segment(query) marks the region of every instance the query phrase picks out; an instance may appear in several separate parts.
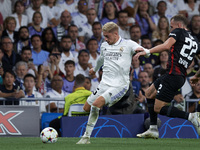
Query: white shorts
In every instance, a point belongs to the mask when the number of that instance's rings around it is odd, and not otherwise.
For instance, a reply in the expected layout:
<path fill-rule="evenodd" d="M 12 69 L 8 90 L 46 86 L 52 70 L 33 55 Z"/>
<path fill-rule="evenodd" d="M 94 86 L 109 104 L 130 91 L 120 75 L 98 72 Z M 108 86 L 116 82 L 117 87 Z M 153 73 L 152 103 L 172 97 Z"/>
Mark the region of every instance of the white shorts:
<path fill-rule="evenodd" d="M 112 87 L 102 83 L 100 83 L 97 89 L 88 97 L 87 101 L 89 105 L 93 105 L 92 104 L 95 100 L 96 99 L 100 96 L 104 97 L 105 101 L 105 104 L 109 106 L 109 107 L 113 105 L 121 99 L 126 93 L 129 87 L 128 86 Z"/>

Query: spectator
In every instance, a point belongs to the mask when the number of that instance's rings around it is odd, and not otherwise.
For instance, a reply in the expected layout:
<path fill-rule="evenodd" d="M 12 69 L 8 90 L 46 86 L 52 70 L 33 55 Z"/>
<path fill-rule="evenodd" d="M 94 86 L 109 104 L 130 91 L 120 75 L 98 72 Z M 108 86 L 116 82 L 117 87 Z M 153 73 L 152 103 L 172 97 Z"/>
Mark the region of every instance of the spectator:
<path fill-rule="evenodd" d="M 63 85 L 63 81 L 61 76 L 57 75 L 52 78 L 51 85 L 52 89 L 46 93 L 44 97 L 49 98 L 56 98 L 55 101 L 46 101 L 46 110 L 49 112 L 55 112 L 53 113 L 57 112 L 62 113 L 64 112 L 64 105 L 65 103 L 64 98 L 70 93 L 66 93 L 66 92 L 62 90 Z M 63 101 L 56 101 L 57 98 L 63 99 Z"/>
<path fill-rule="evenodd" d="M 19 101 L 16 99 L 22 98 L 20 97 L 24 97 L 24 93 L 23 93 L 22 89 L 21 89 L 18 87 L 14 85 L 15 77 L 15 73 L 11 70 L 6 70 L 3 75 L 3 81 L 4 79 L 3 85 L 0 85 L 0 97 L 7 98 L 11 98 L 5 101 L 6 102 L 1 101 L 0 104 L 1 105 L 5 104 L 6 105 L 10 105 L 14 104 L 15 105 L 19 105 Z"/>
<path fill-rule="evenodd" d="M 42 49 L 48 52 L 50 52 L 52 48 L 53 45 L 58 45 L 58 42 L 51 27 L 46 27 L 48 28 L 45 28 L 42 34 Z"/>
<path fill-rule="evenodd" d="M 72 48 L 72 42 L 71 38 L 67 35 L 64 35 L 61 40 L 60 44 L 62 51 L 61 58 L 59 64 L 60 71 L 66 75 L 65 72 L 65 68 L 64 70 L 65 66 L 64 65 L 67 60 L 73 60 L 76 64 L 78 61 L 78 53 L 75 51 L 71 50 Z"/>
<path fill-rule="evenodd" d="M 65 10 L 57 6 L 56 5 L 56 1 L 58 0 L 44 0 L 44 4 L 49 8 L 53 15 L 55 19 L 59 22 L 60 22 L 61 13 Z M 52 25 L 52 24 L 49 20 L 48 24 Z"/>
<path fill-rule="evenodd" d="M 136 23 L 134 17 L 133 19 L 134 12 L 134 8 L 133 8 L 129 6 L 128 6 L 123 10 L 127 11 L 128 15 L 128 26 L 131 26 L 135 24 Z"/>
<path fill-rule="evenodd" d="M 49 58 L 51 69 L 52 74 L 55 75 L 61 74 L 59 67 L 59 63 L 61 58 L 61 52 L 59 50 L 58 46 L 54 45 L 52 48 L 51 52 L 49 56 Z"/>
<path fill-rule="evenodd" d="M 35 91 L 35 77 L 31 74 L 26 74 L 24 77 L 24 81 L 23 79 L 25 89 L 24 90 L 25 98 L 43 98 L 43 97 L 39 92 Z M 26 99 L 28 100 L 24 101 L 20 101 L 20 105 L 27 105 L 40 106 L 40 113 L 46 112 L 45 108 L 45 104 L 44 101 L 34 101 Z"/>
<path fill-rule="evenodd" d="M 131 4 L 132 3 L 127 0 L 113 0 L 113 2 L 114 2 L 116 6 L 118 11 L 120 11 L 124 9 L 129 6 L 133 6 L 132 7 L 134 6 Z"/>
<path fill-rule="evenodd" d="M 185 99 L 187 100 L 194 99 L 199 99 L 200 97 L 200 81 L 194 86 L 192 86 L 192 91 L 185 95 Z M 190 112 L 195 112 L 200 110 L 200 105 L 198 104 L 197 106 L 195 102 L 188 102 L 190 103 L 186 103 L 186 105 L 189 105 L 185 107 L 189 109 L 185 111 Z M 196 109 L 197 107 L 197 111 Z"/>
<path fill-rule="evenodd" d="M 93 38 L 97 40 L 98 42 L 98 47 L 97 52 L 100 53 L 100 47 L 101 45 L 104 41 L 104 37 L 102 35 L 102 27 L 100 22 L 94 22 L 92 26 L 92 28 L 93 36 L 90 38 Z"/>
<path fill-rule="evenodd" d="M 96 39 L 90 39 L 87 43 L 87 48 L 89 51 L 89 62 L 92 66 L 93 67 L 97 66 L 96 65 L 96 63 L 99 57 L 99 54 L 97 53 L 98 47 L 98 43 Z"/>
<path fill-rule="evenodd" d="M 152 64 L 148 63 L 147 63 L 143 66 L 145 73 L 146 71 L 149 77 L 149 83 L 150 85 L 153 81 L 153 77 L 154 71 Z"/>
<path fill-rule="evenodd" d="M 135 15 L 135 20 L 137 21 L 141 28 L 141 31 L 142 35 L 149 35 L 147 36 L 151 37 L 152 32 L 156 30 L 157 27 L 156 26 L 154 21 L 152 17 L 150 17 L 148 13 L 149 5 L 148 1 L 140 1 L 138 5 L 135 5 L 135 12 L 137 12 L 136 17 Z"/>
<path fill-rule="evenodd" d="M 28 46 L 32 48 L 31 42 L 29 38 L 29 31 L 27 26 L 21 26 L 19 30 L 19 40 L 14 46 L 14 51 L 19 54 L 21 54 L 21 51 L 24 46 Z"/>
<path fill-rule="evenodd" d="M 18 32 L 20 27 L 23 26 L 27 26 L 28 24 L 28 18 L 25 14 L 24 16 L 25 7 L 23 2 L 21 1 L 17 1 L 14 6 L 14 12 L 11 16 L 15 18 L 16 22 L 16 24 L 15 31 L 16 31 Z"/>
<path fill-rule="evenodd" d="M 138 100 L 138 104 L 143 110 L 147 111 L 147 103 L 145 95 L 146 90 L 149 88 L 149 83 L 151 82 L 148 74 L 146 71 L 141 71 L 143 72 L 140 72 L 138 76 L 139 76 L 139 79 L 138 79 L 141 84 L 140 92 L 139 93 L 139 97 L 135 99 Z"/>
<path fill-rule="evenodd" d="M 152 47 L 151 39 L 147 36 L 143 36 L 141 37 L 142 39 L 141 44 L 144 48 L 151 49 Z"/>
<path fill-rule="evenodd" d="M 18 32 L 14 31 L 16 26 L 16 21 L 14 17 L 7 17 L 4 21 L 4 26 L 5 28 L 3 32 L 2 33 L 1 39 L 2 38 L 6 37 L 8 36 L 14 44 L 15 43 L 18 41 Z"/>
<path fill-rule="evenodd" d="M 76 76 L 75 80 L 74 89 L 75 89 L 73 93 L 70 94 L 65 97 L 65 103 L 63 116 L 67 116 L 70 106 L 70 105 L 75 104 L 84 104 L 89 96 L 90 96 L 92 92 L 89 91 L 84 88 L 85 78 L 83 75 L 80 74 Z M 59 136 L 61 136 L 60 128 L 61 128 L 60 118 L 55 118 L 57 119 L 52 120 L 49 125 L 49 126 L 55 128 L 58 133 Z"/>
<path fill-rule="evenodd" d="M 70 26 L 72 17 L 71 16 L 70 12 L 66 10 L 64 11 L 63 11 L 60 18 L 61 22 L 58 26 L 53 28 L 54 33 L 58 40 L 60 42 L 63 35 L 67 35 L 68 31 L 68 27 Z"/>
<path fill-rule="evenodd" d="M 66 75 L 67 76 L 63 77 L 63 81 L 64 83 L 62 89 L 64 91 L 68 93 L 72 93 L 73 91 L 75 79 L 74 75 L 75 65 L 74 61 L 73 60 L 69 60 L 65 62 L 65 67 Z"/>
<path fill-rule="evenodd" d="M 194 15 L 191 20 L 191 26 L 190 27 L 191 35 L 196 36 L 199 41 L 200 41 L 200 15 Z"/>
<path fill-rule="evenodd" d="M 48 20 L 50 20 L 53 25 L 56 26 L 58 25 L 59 21 L 56 20 L 53 15 L 50 9 L 48 9 L 50 8 L 44 5 L 42 5 L 43 0 L 32 0 L 32 7 L 29 7 L 26 11 L 26 13 L 28 17 L 29 21 L 29 25 L 31 25 L 33 16 L 34 13 L 38 11 L 42 14 L 42 17 L 43 19 L 40 25 L 42 28 L 46 28 L 48 23 Z"/>
<path fill-rule="evenodd" d="M 78 27 L 79 31 L 80 29 L 84 24 L 88 22 L 86 15 L 87 9 L 88 9 L 88 5 L 86 0 L 79 0 L 78 5 L 78 12 L 73 13 L 72 16 L 72 24 L 76 25 Z"/>
<path fill-rule="evenodd" d="M 21 1 L 22 1 L 25 8 L 26 10 L 31 4 L 31 0 L 20 0 Z M 14 4 L 17 2 L 15 1 L 19 1 L 17 0 L 12 0 L 12 9 L 14 9 Z"/>
<path fill-rule="evenodd" d="M 32 55 L 32 51 L 30 47 L 26 46 L 22 48 L 21 56 L 21 60 L 27 63 L 28 67 L 28 72 L 27 73 L 31 74 L 36 77 L 37 75 L 37 71 L 34 64 L 33 63 Z"/>
<path fill-rule="evenodd" d="M 134 41 L 140 45 L 141 45 L 141 29 L 139 25 L 132 25 L 130 28 L 130 32 L 131 40 Z"/>
<path fill-rule="evenodd" d="M 152 33 L 152 40 L 153 42 L 157 40 L 157 39 L 161 39 L 164 43 L 168 38 L 168 36 L 170 32 L 169 28 L 169 24 L 168 19 L 164 16 L 160 17 L 160 18 L 158 22 L 157 30 Z"/>
<path fill-rule="evenodd" d="M 157 7 L 156 7 L 158 11 L 157 13 L 152 16 L 152 17 L 155 22 L 156 26 L 158 26 L 158 20 L 159 22 L 160 17 L 165 16 L 168 20 L 169 23 L 170 21 L 170 19 L 174 16 L 172 16 L 168 14 L 166 14 L 167 7 L 167 3 L 164 1 L 162 0 L 157 3 Z"/>
<path fill-rule="evenodd" d="M 151 54 L 148 58 L 144 57 L 140 57 L 141 64 L 143 65 L 147 63 L 151 63 L 153 66 L 154 68 L 156 64 L 156 61 L 157 63 L 159 53 L 155 53 Z M 152 47 L 151 39 L 147 36 L 142 36 L 141 40 L 142 38 L 142 47 L 146 48 L 147 49 L 151 49 Z"/>
<path fill-rule="evenodd" d="M 117 16 L 119 29 L 119 34 L 122 38 L 126 39 L 130 39 L 130 35 L 129 28 L 131 26 L 128 26 L 128 12 L 124 10 L 120 10 L 122 11 L 119 11 Z"/>
<path fill-rule="evenodd" d="M 20 61 L 15 65 L 15 68 L 16 77 L 15 84 L 19 86 L 21 86 L 19 87 L 23 90 L 25 90 L 24 86 L 23 83 L 24 85 L 24 80 L 23 80 L 28 71 L 28 67 L 26 62 Z"/>
<path fill-rule="evenodd" d="M 154 47 L 164 43 L 162 40 L 159 39 L 155 41 L 154 40 L 153 45 Z"/>
<path fill-rule="evenodd" d="M 94 23 L 95 19 L 97 16 L 96 17 L 96 13 L 95 9 L 88 9 L 86 14 L 88 21 L 88 22 L 83 25 L 83 26 L 79 28 L 79 35 L 78 39 L 82 42 L 86 44 L 89 39 L 90 39 L 93 34 L 92 29 L 92 24 Z"/>
<path fill-rule="evenodd" d="M 106 2 L 104 6 L 103 13 L 101 21 L 100 21 L 102 25 L 106 24 L 108 22 L 112 22 L 117 23 L 117 17 L 116 19 L 117 15 L 117 10 L 116 5 L 111 1 L 107 1 L 109 2 Z"/>
<path fill-rule="evenodd" d="M 41 36 L 44 29 L 40 26 L 41 23 L 43 19 L 42 14 L 39 12 L 34 12 L 32 19 L 32 26 L 31 26 L 27 29 L 29 29 L 30 38 L 31 37 L 36 34 Z"/>
<path fill-rule="evenodd" d="M 53 76 L 49 67 L 50 66 L 46 66 L 40 65 L 38 67 L 38 75 L 36 87 L 41 94 L 43 95 L 50 90 L 51 90 L 51 84 L 50 86 L 51 82 L 50 81 L 53 77 Z"/>
<path fill-rule="evenodd" d="M 85 49 L 85 44 L 79 41 L 78 38 L 78 30 L 77 26 L 73 25 L 70 25 L 68 29 L 68 34 L 70 37 L 72 41 L 73 45 L 72 46 L 72 50 L 74 50 L 78 52 L 79 51 L 82 49 Z"/>
<path fill-rule="evenodd" d="M 4 72 L 7 68 L 8 69 L 12 70 L 16 63 L 21 60 L 21 59 L 20 55 L 14 52 L 13 49 L 13 44 L 10 38 L 8 37 L 4 37 L 2 40 L 2 47 L 4 54 L 3 59 L 2 57 L 3 68 Z"/>
<path fill-rule="evenodd" d="M 34 65 L 38 65 L 43 64 L 43 62 L 47 60 L 49 53 L 50 52 L 47 52 L 41 49 L 42 44 L 41 37 L 38 35 L 33 35 L 31 38 L 31 42 L 33 46 L 32 53 L 33 63 Z"/>
<path fill-rule="evenodd" d="M 2 77 L 4 73 L 3 66 L 2 59 L 4 55 L 3 51 L 2 50 L 0 46 L 0 85 L 4 84 L 3 83 L 3 78 Z"/>
<path fill-rule="evenodd" d="M 178 14 L 183 14 L 185 17 L 186 13 L 186 8 L 183 0 L 165 0 L 166 3 L 167 1 L 167 8 L 166 13 L 172 16 L 174 16 Z"/>
<path fill-rule="evenodd" d="M 2 0 L 4 1 L 1 0 L 0 3 L 0 10 L 3 17 L 3 20 L 5 20 L 5 18 L 6 18 L 12 14 L 11 0 Z"/>
<path fill-rule="evenodd" d="M 192 17 L 192 16 L 197 15 L 199 15 L 199 8 L 200 2 L 198 1 L 197 3 L 197 0 L 184 0 L 186 7 L 186 15 L 188 19 L 189 23 L 191 21 Z"/>
<path fill-rule="evenodd" d="M 78 63 L 76 64 L 74 74 L 75 76 L 79 74 L 83 74 L 85 77 L 89 77 L 89 69 L 92 68 L 92 65 L 88 63 L 89 59 L 89 54 L 88 50 L 84 49 L 83 49 L 79 51 L 78 58 Z"/>
<path fill-rule="evenodd" d="M 169 53 L 166 49 L 166 51 L 162 51 L 159 55 L 159 57 L 158 61 L 159 61 L 157 66 L 155 66 L 154 71 L 153 77 L 153 81 L 154 81 L 158 78 L 162 76 L 162 75 L 166 73 L 168 59 L 169 57 Z"/>
<path fill-rule="evenodd" d="M 78 12 L 78 11 L 77 7 L 78 9 L 78 4 L 79 0 L 65 0 L 61 1 L 57 1 L 58 4 L 56 5 L 63 9 L 68 11 L 72 14 L 73 13 Z"/>
<path fill-rule="evenodd" d="M 85 77 L 85 79 L 84 88 L 89 91 L 91 91 L 92 84 L 91 83 L 91 78 L 87 77 Z"/>
<path fill-rule="evenodd" d="M 132 58 L 132 62 L 131 62 L 133 74 L 132 74 L 134 79 L 138 79 L 138 76 L 139 72 L 143 71 L 143 67 L 141 66 L 140 65 L 140 60 L 138 59 L 133 59 L 133 56 Z M 131 80 L 132 80 L 132 79 L 131 78 Z"/>

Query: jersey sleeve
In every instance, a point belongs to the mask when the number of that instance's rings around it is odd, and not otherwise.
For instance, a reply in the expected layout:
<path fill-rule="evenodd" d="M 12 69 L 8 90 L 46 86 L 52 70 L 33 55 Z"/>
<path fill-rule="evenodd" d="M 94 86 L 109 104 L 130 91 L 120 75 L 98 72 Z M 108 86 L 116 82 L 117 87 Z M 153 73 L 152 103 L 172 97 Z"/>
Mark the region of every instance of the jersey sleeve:
<path fill-rule="evenodd" d="M 130 39 L 129 44 L 131 50 L 131 54 L 132 56 L 135 52 L 135 50 L 139 47 L 143 47 L 141 46 L 137 43 L 131 40 Z"/>
<path fill-rule="evenodd" d="M 103 46 L 101 46 L 100 51 L 100 55 L 96 63 L 96 65 L 94 69 L 95 72 L 97 72 L 101 66 L 102 66 L 104 62 L 103 51 Z"/>
<path fill-rule="evenodd" d="M 170 37 L 168 38 L 172 37 L 177 41 L 179 38 L 181 34 L 180 29 L 176 28 L 178 29 L 175 29 L 170 33 L 168 37 Z"/>

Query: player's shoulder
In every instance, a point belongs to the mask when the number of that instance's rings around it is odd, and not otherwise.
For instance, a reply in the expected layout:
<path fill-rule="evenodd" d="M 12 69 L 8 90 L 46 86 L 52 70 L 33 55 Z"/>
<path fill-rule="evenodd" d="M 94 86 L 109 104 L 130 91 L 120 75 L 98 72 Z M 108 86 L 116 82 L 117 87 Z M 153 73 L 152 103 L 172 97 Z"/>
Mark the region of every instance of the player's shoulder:
<path fill-rule="evenodd" d="M 101 45 L 101 47 L 104 47 L 109 46 L 109 45 L 105 40 Z"/>
<path fill-rule="evenodd" d="M 136 42 L 130 39 L 122 39 L 122 42 L 121 43 L 126 46 L 129 47 L 135 46 L 138 45 Z"/>

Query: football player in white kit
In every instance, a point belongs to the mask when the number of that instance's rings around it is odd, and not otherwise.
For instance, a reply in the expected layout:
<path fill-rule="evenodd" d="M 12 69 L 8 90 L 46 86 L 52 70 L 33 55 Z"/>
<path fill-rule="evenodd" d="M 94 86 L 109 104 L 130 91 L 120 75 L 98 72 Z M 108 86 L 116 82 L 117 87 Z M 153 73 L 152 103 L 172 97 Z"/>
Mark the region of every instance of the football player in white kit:
<path fill-rule="evenodd" d="M 93 76 L 103 64 L 103 72 L 102 79 L 98 87 L 88 98 L 83 108 L 85 111 L 90 112 L 86 129 L 85 133 L 77 144 L 90 144 L 90 137 L 93 129 L 97 121 L 99 114 L 99 109 L 105 105 L 111 106 L 120 100 L 124 95 L 127 91 L 129 87 L 129 74 L 132 56 L 137 48 L 142 47 L 135 42 L 130 40 L 126 40 L 121 38 L 118 33 L 118 25 L 112 22 L 109 22 L 104 25 L 102 29 L 104 37 L 106 42 L 102 43 L 100 52 L 100 56 L 98 60 L 95 68 L 91 68 L 89 72 Z M 145 49 L 147 51 L 147 55 L 149 50 Z"/>

